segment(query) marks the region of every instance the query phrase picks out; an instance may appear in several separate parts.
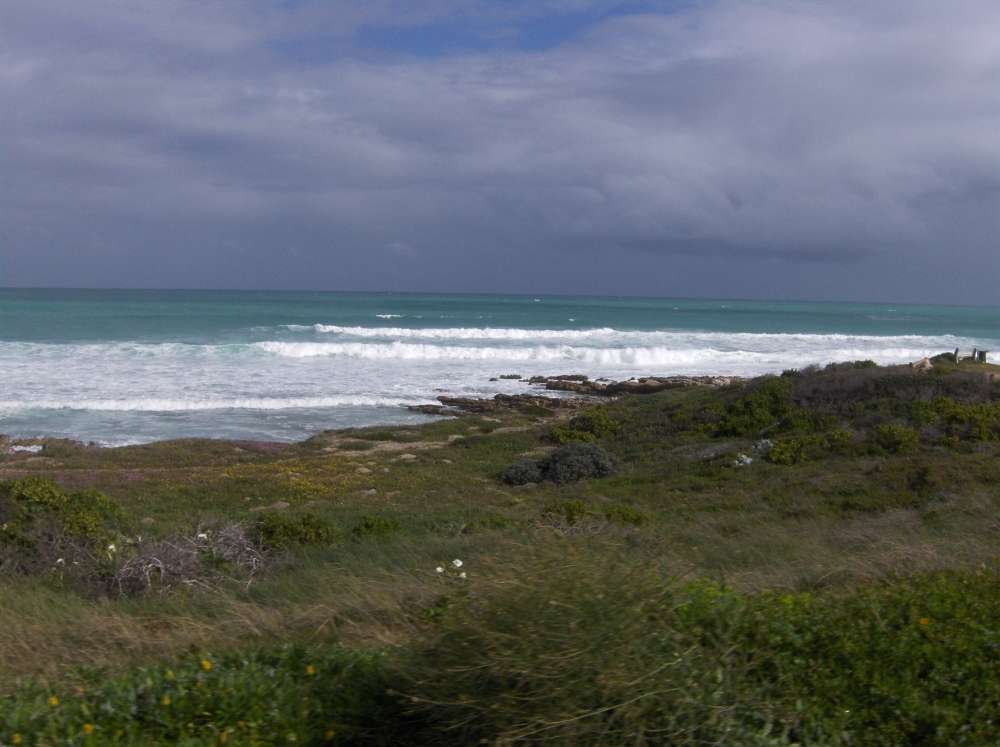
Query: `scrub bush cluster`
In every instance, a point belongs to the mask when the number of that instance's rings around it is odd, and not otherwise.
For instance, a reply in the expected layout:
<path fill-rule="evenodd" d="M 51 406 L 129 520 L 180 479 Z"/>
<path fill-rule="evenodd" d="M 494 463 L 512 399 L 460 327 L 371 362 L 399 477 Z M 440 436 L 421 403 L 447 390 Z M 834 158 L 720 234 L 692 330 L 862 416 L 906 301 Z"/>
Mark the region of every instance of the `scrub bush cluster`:
<path fill-rule="evenodd" d="M 500 481 L 513 485 L 522 485 L 532 482 L 551 481 L 558 485 L 579 481 L 583 479 L 605 477 L 617 474 L 622 470 L 622 463 L 619 458 L 597 445 L 586 443 L 576 443 L 565 447 L 547 456 L 537 460 L 524 458 L 507 468 L 500 476 Z"/>

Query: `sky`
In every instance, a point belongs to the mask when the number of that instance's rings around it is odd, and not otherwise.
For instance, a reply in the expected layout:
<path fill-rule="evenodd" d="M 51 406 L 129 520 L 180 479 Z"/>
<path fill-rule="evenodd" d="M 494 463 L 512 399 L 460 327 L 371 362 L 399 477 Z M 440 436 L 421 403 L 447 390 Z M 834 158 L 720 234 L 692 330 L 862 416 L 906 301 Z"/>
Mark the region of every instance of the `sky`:
<path fill-rule="evenodd" d="M 208 288 L 583 294 L 901 302 L 1000 305 L 1000 2 L 988 1 L 860 0 L 142 0 L 4 0 L 0 13 L 0 287 Z"/>

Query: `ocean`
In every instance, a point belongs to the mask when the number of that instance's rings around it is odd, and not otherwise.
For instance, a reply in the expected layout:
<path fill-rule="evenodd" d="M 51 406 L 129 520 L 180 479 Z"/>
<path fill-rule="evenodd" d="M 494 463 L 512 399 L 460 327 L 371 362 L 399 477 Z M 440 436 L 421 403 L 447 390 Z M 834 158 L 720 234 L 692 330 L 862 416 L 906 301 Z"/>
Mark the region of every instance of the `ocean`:
<path fill-rule="evenodd" d="M 576 374 L 619 379 L 642 375 L 712 374 L 750 376 L 835 361 L 869 359 L 885 364 L 912 361 L 961 346 L 1000 351 L 1000 309 L 917 305 L 429 294 L 96 290 L 7 290 L 0 290 L 0 432 L 16 438 L 61 437 L 114 446 L 185 437 L 296 441 L 329 428 L 424 422 L 431 417 L 407 411 L 404 405 L 434 402 L 437 396 L 488 396 L 534 390 L 516 380 L 488 381 L 503 374 L 537 375 Z"/>

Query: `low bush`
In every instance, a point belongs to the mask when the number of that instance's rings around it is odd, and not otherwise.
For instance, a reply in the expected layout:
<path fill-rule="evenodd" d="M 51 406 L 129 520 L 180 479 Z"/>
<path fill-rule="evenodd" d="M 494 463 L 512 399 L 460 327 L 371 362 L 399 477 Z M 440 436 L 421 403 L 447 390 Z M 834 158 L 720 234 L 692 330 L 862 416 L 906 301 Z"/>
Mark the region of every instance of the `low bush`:
<path fill-rule="evenodd" d="M 0 482 L 0 570 L 33 571 L 49 567 L 60 557 L 81 555 L 90 556 L 116 532 L 116 524 L 122 520 L 121 510 L 115 502 L 96 490 L 82 490 L 66 493 L 53 480 L 40 477 Z"/>
<path fill-rule="evenodd" d="M 560 517 L 570 524 L 573 524 L 586 517 L 594 514 L 594 507 L 583 500 L 575 499 L 573 500 L 556 502 L 548 505 L 542 511 L 543 514 L 551 517 Z"/>
<path fill-rule="evenodd" d="M 603 511 L 604 517 L 610 522 L 614 524 L 631 525 L 639 525 L 647 523 L 652 519 L 649 515 L 637 509 L 630 504 L 620 502 L 616 502 L 605 507 Z"/>
<path fill-rule="evenodd" d="M 375 448 L 375 444 L 370 440 L 346 440 L 339 443 L 338 448 L 347 451 L 367 451 Z"/>
<path fill-rule="evenodd" d="M 274 648 L 244 650 L 220 656 L 197 652 L 175 662 L 157 664 L 124 676 L 108 677 L 99 672 L 83 672 L 83 682 L 76 686 L 48 687 L 40 683 L 23 682 L 0 700 L 0 744 L 134 745 L 304 744 L 309 745 L 380 745 L 409 743 L 418 721 L 406 715 L 404 701 L 391 693 L 386 679 L 389 660 L 384 653 L 344 649 L 337 646 L 286 645 Z"/>
<path fill-rule="evenodd" d="M 502 472 L 499 480 L 512 485 L 519 485 L 546 480 L 559 484 L 564 484 L 590 478 L 611 476 L 619 473 L 622 468 L 621 460 L 601 447 L 588 443 L 576 443 L 565 447 L 550 455 L 537 460 L 523 458 Z"/>
<path fill-rule="evenodd" d="M 336 530 L 329 520 L 310 512 L 296 516 L 277 512 L 268 512 L 254 525 L 264 547 L 275 550 L 285 550 L 294 545 L 329 545 L 336 539 Z"/>
<path fill-rule="evenodd" d="M 917 431 L 897 424 L 884 424 L 877 427 L 873 441 L 873 446 L 876 452 L 890 454 L 901 454 L 915 449 L 919 444 L 920 438 Z"/>
<path fill-rule="evenodd" d="M 817 593 L 741 595 L 706 580 L 679 584 L 641 567 L 574 558 L 522 569 L 519 582 L 454 601 L 410 666 L 408 694 L 427 716 L 462 730 L 460 742 L 538 745 L 852 744 L 879 747 L 910 745 L 996 744 L 1000 736 L 996 710 L 1000 689 L 995 619 L 1000 612 L 1000 581 L 994 572 L 927 575 Z"/>
<path fill-rule="evenodd" d="M 557 443 L 566 444 L 581 442 L 593 442 L 602 436 L 616 434 L 621 431 L 623 424 L 620 420 L 612 419 L 608 408 L 600 405 L 589 409 L 572 419 L 567 423 L 554 426 L 549 432 L 549 438 Z"/>
<path fill-rule="evenodd" d="M 539 465 L 539 460 L 528 458 L 522 458 L 504 470 L 499 477 L 500 481 L 512 485 L 522 485 L 541 482 L 543 478 L 541 469 Z"/>
<path fill-rule="evenodd" d="M 802 440 L 797 438 L 787 438 L 776 441 L 763 455 L 764 459 L 774 464 L 785 465 L 790 465 L 795 464 L 803 460 L 804 456 L 804 445 Z"/>
<path fill-rule="evenodd" d="M 755 382 L 742 397 L 719 410 L 720 419 L 713 426 L 714 434 L 724 436 L 751 436 L 776 423 L 792 411 L 788 400 L 795 389 L 797 376 L 783 376 L 779 377 L 771 376 Z"/>
<path fill-rule="evenodd" d="M 366 514 L 361 517 L 351 530 L 352 535 L 359 538 L 382 538 L 402 531 L 402 525 L 398 520 L 390 518 L 377 514 Z"/>

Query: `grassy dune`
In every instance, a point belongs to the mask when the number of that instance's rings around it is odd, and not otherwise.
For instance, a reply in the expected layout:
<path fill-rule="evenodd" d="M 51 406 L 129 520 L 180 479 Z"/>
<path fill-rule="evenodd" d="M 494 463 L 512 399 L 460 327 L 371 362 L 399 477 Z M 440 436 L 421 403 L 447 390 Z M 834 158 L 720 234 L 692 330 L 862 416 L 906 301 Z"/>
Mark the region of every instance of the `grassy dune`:
<path fill-rule="evenodd" d="M 693 388 L 623 398 L 569 419 L 536 407 L 407 427 L 328 432 L 296 445 L 188 440 L 112 450 L 48 441 L 41 452 L 0 456 L 0 559 L 0 744 L 774 744 L 995 744 L 1000 738 L 1000 579 L 997 575 L 1000 484 L 1000 368 L 938 361 L 931 372 L 846 363 L 717 389 Z M 622 460 L 620 474 L 574 482 L 509 485 L 497 479 L 518 460 L 541 460 L 573 442 L 593 443 Z"/>

